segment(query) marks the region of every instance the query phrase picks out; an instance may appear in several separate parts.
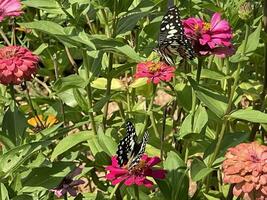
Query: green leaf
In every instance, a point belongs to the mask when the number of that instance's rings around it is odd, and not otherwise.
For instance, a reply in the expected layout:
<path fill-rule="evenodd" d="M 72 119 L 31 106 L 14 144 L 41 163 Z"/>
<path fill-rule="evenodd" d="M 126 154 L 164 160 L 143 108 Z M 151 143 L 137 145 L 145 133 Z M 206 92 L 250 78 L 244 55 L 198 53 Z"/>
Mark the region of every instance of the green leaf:
<path fill-rule="evenodd" d="M 203 161 L 199 160 L 200 159 L 195 158 L 192 163 L 191 166 L 191 176 L 193 180 L 194 181 L 198 181 L 204 178 L 214 170 L 212 168 L 208 168 Z"/>
<path fill-rule="evenodd" d="M 227 106 L 227 98 L 224 96 L 218 93 L 208 89 L 202 86 L 197 84 L 191 77 L 188 77 L 188 79 L 194 90 L 198 98 L 214 113 L 219 117 L 221 118 L 224 116 Z"/>
<path fill-rule="evenodd" d="M 12 104 L 11 108 L 10 106 L 9 108 L 5 114 L 3 120 L 3 132 L 14 144 L 18 145 L 23 139 L 24 132 L 27 126 L 25 115 L 21 112 L 18 109 L 16 105 Z"/>
<path fill-rule="evenodd" d="M 87 93 L 83 90 L 79 89 L 73 89 L 73 93 L 74 97 L 77 102 L 79 107 L 81 107 L 82 111 L 84 111 L 86 113 L 88 112 L 89 108 L 88 100 L 85 98 L 86 94 Z"/>
<path fill-rule="evenodd" d="M 72 171 L 75 169 L 75 163 L 69 162 L 56 162 L 50 167 L 44 167 L 34 168 L 27 176 L 23 181 L 24 188 L 23 186 L 23 188 L 20 192 L 28 193 L 29 191 L 31 193 L 40 191 L 44 191 L 57 187 L 63 179 L 66 176 Z"/>
<path fill-rule="evenodd" d="M 141 87 L 145 85 L 147 85 L 147 78 L 137 78 L 139 79 L 135 79 L 129 86 L 129 88 L 136 88 Z"/>
<path fill-rule="evenodd" d="M 85 87 L 87 84 L 85 80 L 81 77 L 78 75 L 73 75 L 75 74 L 64 77 L 58 79 L 53 86 L 54 90 L 58 93 L 64 92 L 65 91 L 69 89 L 78 88 L 85 88 Z"/>
<path fill-rule="evenodd" d="M 27 1 L 22 1 L 23 4 L 29 7 L 31 7 L 43 10 L 49 13 L 60 14 L 64 14 L 64 13 L 58 4 L 55 0 L 37 0 L 39 1 L 33 0 L 25 0 Z"/>
<path fill-rule="evenodd" d="M 248 40 L 246 45 L 245 54 L 247 56 L 253 55 L 252 54 L 257 48 L 259 44 L 260 39 L 260 35 L 262 27 L 262 22 L 259 22 L 259 24 L 254 32 L 249 35 Z M 245 42 L 244 40 L 243 42 L 239 47 L 237 51 L 237 54 L 240 53 L 242 54 L 244 48 Z"/>
<path fill-rule="evenodd" d="M 116 32 L 118 35 L 123 34 L 126 32 L 131 31 L 133 30 L 139 20 L 144 17 L 150 14 L 150 12 L 127 12 L 127 15 L 119 19 L 118 24 L 117 32 Z"/>
<path fill-rule="evenodd" d="M 0 183 L 0 194 L 1 200 L 9 200 L 9 197 L 8 192 L 4 184 L 2 183 Z"/>
<path fill-rule="evenodd" d="M 9 150 L 10 149 L 14 148 L 15 146 L 15 145 L 9 138 L 5 136 L 3 132 L 0 132 L 0 141 L 3 145 L 4 143 L 5 148 Z"/>
<path fill-rule="evenodd" d="M 108 155 L 111 156 L 116 154 L 117 147 L 117 143 L 113 140 L 113 138 L 106 135 L 105 136 L 104 132 L 101 130 L 98 131 L 98 136 L 99 144 Z"/>
<path fill-rule="evenodd" d="M 201 72 L 201 78 L 205 78 L 215 80 L 219 80 L 217 81 L 224 80 L 230 78 L 230 76 L 227 76 L 223 74 L 223 73 L 219 71 L 215 71 L 210 69 L 202 69 Z M 194 73 L 192 73 L 195 78 L 196 74 L 196 71 L 196 70 L 192 72 Z"/>
<path fill-rule="evenodd" d="M 245 109 L 240 109 L 230 114 L 229 117 L 235 119 L 243 120 L 256 123 L 263 123 L 263 124 L 267 123 L 267 114 L 259 111 L 257 110 Z"/>
<path fill-rule="evenodd" d="M 56 36 L 57 35 L 66 35 L 63 27 L 61 26 L 57 23 L 51 21 L 47 21 L 42 20 L 38 21 L 23 23 L 19 23 L 19 25 L 26 28 L 38 30 L 48 34 Z"/>
<path fill-rule="evenodd" d="M 190 112 L 192 105 L 192 88 L 184 83 L 179 83 L 175 85 L 175 89 L 177 93 L 177 101 L 180 107 L 184 107 L 182 108 L 185 109 L 185 111 Z"/>
<path fill-rule="evenodd" d="M 167 153 L 167 157 L 165 161 L 164 162 L 164 169 L 169 170 L 169 171 L 174 170 L 180 167 L 185 167 L 186 165 L 183 160 L 182 160 L 178 154 L 172 151 L 171 151 Z"/>
<path fill-rule="evenodd" d="M 193 114 L 191 113 L 186 117 L 181 126 L 180 131 L 178 136 L 180 140 L 181 139 L 187 135 L 191 133 L 201 133 L 208 121 L 208 115 L 205 108 L 203 106 L 199 105 L 196 111 L 193 120 Z M 194 119 L 194 123 L 192 122 Z"/>
<path fill-rule="evenodd" d="M 105 90 L 106 90 L 107 86 L 107 79 L 105 78 L 98 78 L 92 82 L 91 86 L 94 88 Z M 125 90 L 125 87 L 123 83 L 120 79 L 117 79 L 113 78 L 111 84 L 111 90 Z"/>
<path fill-rule="evenodd" d="M 41 142 L 35 142 L 22 145 L 17 147 L 10 150 L 4 154 L 0 156 L 0 176 L 2 175 L 7 176 L 10 172 L 14 171 L 18 168 L 30 157 L 41 149 L 46 147 L 53 142 L 49 141 L 43 141 Z"/>
<path fill-rule="evenodd" d="M 55 148 L 51 156 L 51 160 L 53 160 L 59 155 L 65 152 L 71 148 L 82 142 L 89 140 L 93 135 L 93 132 L 89 131 L 80 131 L 82 132 L 72 134 L 67 136 L 60 141 Z"/>

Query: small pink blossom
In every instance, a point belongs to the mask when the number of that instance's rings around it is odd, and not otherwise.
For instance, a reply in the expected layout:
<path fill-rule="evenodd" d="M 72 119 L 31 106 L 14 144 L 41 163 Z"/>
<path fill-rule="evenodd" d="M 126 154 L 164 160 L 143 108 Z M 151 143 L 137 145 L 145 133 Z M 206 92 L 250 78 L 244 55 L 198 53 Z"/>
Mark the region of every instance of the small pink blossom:
<path fill-rule="evenodd" d="M 82 173 L 83 167 L 77 167 L 76 169 L 63 179 L 59 185 L 55 188 L 50 190 L 52 192 L 59 198 L 63 196 L 68 193 L 72 196 L 77 196 L 77 192 L 75 188 L 73 188 L 77 186 L 86 183 L 82 180 L 73 180 L 73 176 L 74 177 Z"/>
<path fill-rule="evenodd" d="M 197 52 L 201 55 L 208 55 L 212 54 L 216 55 L 220 57 L 225 57 L 233 54 L 234 52 L 233 46 L 231 40 L 233 36 L 230 25 L 226 20 L 222 20 L 220 13 L 215 13 L 212 17 L 210 22 L 205 22 L 204 20 L 197 18 L 189 18 L 183 21 L 185 32 L 186 36 L 191 39 L 195 50 Z"/>
<path fill-rule="evenodd" d="M 0 22 L 3 21 L 3 20 L 5 17 L 18 16 L 22 13 L 21 8 L 21 2 L 18 0 L 0 0 Z"/>
<path fill-rule="evenodd" d="M 19 84 L 23 81 L 26 80 L 30 80 L 37 70 L 37 65 L 39 60 L 38 56 L 34 55 L 30 50 L 24 47 L 18 46 L 8 46 L 0 48 L 0 83 L 7 85 L 10 84 Z"/>
<path fill-rule="evenodd" d="M 225 155 L 226 159 L 223 163 L 223 171 L 224 175 L 223 180 L 225 183 L 229 183 L 234 184 L 233 193 L 236 197 L 240 197 L 245 200 L 261 200 L 266 199 L 267 193 L 267 146 L 258 144 L 259 143 L 255 142 L 250 143 L 243 143 L 231 148 L 230 147 Z"/>
<path fill-rule="evenodd" d="M 151 82 L 155 84 L 157 84 L 161 81 L 164 81 L 169 82 L 174 76 L 175 67 L 170 66 L 163 62 L 159 62 L 155 63 L 151 61 L 146 61 L 148 62 L 144 62 L 137 64 L 137 68 L 135 76 L 137 78 L 145 77 L 148 78 L 147 82 L 149 83 Z"/>
<path fill-rule="evenodd" d="M 166 174 L 166 171 L 162 169 L 156 169 L 152 168 L 153 166 L 157 164 L 161 161 L 159 157 L 148 157 L 147 155 L 143 155 L 138 165 L 133 167 L 133 169 L 127 169 L 127 167 L 120 167 L 117 160 L 116 156 L 112 156 L 112 163 L 111 165 L 106 167 L 106 168 L 109 172 L 106 176 L 107 180 L 111 181 L 112 184 L 115 185 L 121 182 L 123 182 L 126 186 L 137 185 L 139 186 L 144 185 L 144 186 L 149 188 L 153 186 L 153 182 L 146 177 L 150 177 L 158 179 L 164 179 Z"/>

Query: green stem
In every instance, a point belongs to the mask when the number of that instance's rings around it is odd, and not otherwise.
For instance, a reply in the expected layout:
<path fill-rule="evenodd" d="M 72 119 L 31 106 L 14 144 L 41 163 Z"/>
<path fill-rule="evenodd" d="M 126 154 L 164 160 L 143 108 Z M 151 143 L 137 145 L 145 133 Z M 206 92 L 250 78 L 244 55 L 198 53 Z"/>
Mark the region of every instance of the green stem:
<path fill-rule="evenodd" d="M 110 38 L 115 38 L 116 34 L 117 13 L 116 14 L 117 1 L 114 1 L 114 9 L 112 25 L 111 29 L 110 31 L 108 19 L 106 13 L 104 9 L 101 9 L 100 11 L 103 16 L 105 23 L 106 28 L 105 28 L 107 36 Z M 106 97 L 109 97 L 111 93 L 112 76 L 111 78 L 109 75 L 113 69 L 113 65 L 114 57 L 113 53 L 109 53 L 109 60 L 107 74 L 107 84 Z M 107 119 L 109 100 L 105 105 L 104 109 L 103 118 L 103 127 L 105 133 L 106 127 L 106 123 Z"/>
<path fill-rule="evenodd" d="M 2 29 L 1 27 L 0 30 L 0 34 L 1 36 L 9 47 L 11 44 L 7 37 L 6 36 L 3 30 Z"/>
<path fill-rule="evenodd" d="M 121 183 L 117 183 L 119 184 L 116 184 L 111 193 L 109 197 L 109 199 L 112 199 L 114 195 L 117 190 L 121 185 Z"/>
<path fill-rule="evenodd" d="M 68 200 L 67 193 L 65 193 L 64 196 L 64 200 Z"/>
<path fill-rule="evenodd" d="M 135 195 L 136 200 L 137 200 L 141 199 L 139 197 L 139 189 L 137 185 L 134 185 L 134 189 Z"/>
<path fill-rule="evenodd" d="M 238 85 L 239 80 L 240 76 L 241 66 L 241 62 L 239 62 L 235 73 L 233 87 L 232 85 L 230 95 L 229 97 L 226 111 L 225 112 L 223 122 L 221 129 L 221 130 L 217 135 L 218 140 L 215 147 L 214 153 L 212 154 L 210 159 L 207 166 L 211 168 L 218 155 L 223 139 L 226 131 L 228 122 L 227 115 L 231 112 L 232 108 L 232 105 L 235 92 Z M 249 32 L 249 28 L 247 24 L 245 25 L 246 29 L 245 38 L 245 42 L 242 54 L 244 55 L 245 52 L 248 39 Z M 208 192 L 209 188 L 210 176 L 209 178 L 208 176 L 207 181 L 206 189 Z"/>
<path fill-rule="evenodd" d="M 45 129 L 45 126 L 39 117 L 37 112 L 34 108 L 32 102 L 31 95 L 30 97 L 28 86 L 27 88 L 26 82 L 24 82 L 26 86 L 26 90 L 27 98 L 31 111 L 34 115 L 34 117 L 38 120 L 40 124 L 42 129 Z"/>
<path fill-rule="evenodd" d="M 110 97 L 111 91 L 112 77 L 111 77 L 108 75 L 112 72 L 113 66 L 113 53 L 109 53 L 109 62 L 107 74 L 107 87 L 105 96 L 108 97 Z M 106 129 L 106 124 L 108 112 L 108 110 L 109 100 L 105 105 L 104 109 L 103 120 L 103 126 L 105 132 Z"/>
<path fill-rule="evenodd" d="M 55 75 L 55 79 L 58 80 L 59 78 L 59 70 L 57 60 L 56 54 L 53 54 L 56 56 L 53 56 L 49 48 L 46 49 L 46 50 L 50 57 L 53 62 L 54 71 Z M 63 118 L 64 126 L 66 125 L 65 110 L 64 106 L 64 102 L 60 99 L 59 99 L 61 110 L 61 114 Z"/>
<path fill-rule="evenodd" d="M 146 115 L 144 124 L 144 128 L 141 133 L 143 135 L 145 131 L 147 128 L 148 124 L 148 120 L 150 116 L 150 113 L 153 107 L 153 104 L 156 93 L 156 90 L 157 86 L 153 84 L 153 91 L 152 96 L 149 103 L 147 111 L 148 114 Z"/>
<path fill-rule="evenodd" d="M 86 72 L 86 77 L 88 82 L 86 88 L 88 100 L 89 112 L 89 116 L 92 127 L 93 132 L 96 136 L 97 132 L 96 125 L 94 117 L 93 112 L 89 110 L 92 110 L 93 105 L 92 104 L 92 94 L 90 80 L 91 79 L 90 74 L 90 65 L 88 60 L 88 56 L 86 52 L 86 50 L 84 50 L 83 53 L 83 61 Z"/>
<path fill-rule="evenodd" d="M 207 68 L 210 69 L 215 56 L 216 55 L 211 55 L 209 58 Z"/>
<path fill-rule="evenodd" d="M 156 125 L 156 122 L 153 111 L 150 113 L 150 117 L 152 125 L 154 131 L 156 136 L 159 138 L 160 138 L 160 134 Z"/>

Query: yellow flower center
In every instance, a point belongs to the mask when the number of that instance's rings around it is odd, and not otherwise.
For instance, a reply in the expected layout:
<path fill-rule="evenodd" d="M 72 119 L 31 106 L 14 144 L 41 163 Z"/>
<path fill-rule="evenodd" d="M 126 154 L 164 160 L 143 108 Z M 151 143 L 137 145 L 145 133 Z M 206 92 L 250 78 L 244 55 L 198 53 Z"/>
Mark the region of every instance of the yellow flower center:
<path fill-rule="evenodd" d="M 161 67 L 160 64 L 156 63 L 158 64 L 153 64 L 155 63 L 151 64 L 148 66 L 149 71 L 153 73 L 159 71 Z"/>
<path fill-rule="evenodd" d="M 147 164 L 145 160 L 140 160 L 138 164 L 130 169 L 130 173 L 133 174 L 139 174 L 143 172 L 147 167 Z"/>
<path fill-rule="evenodd" d="M 204 24 L 203 28 L 205 31 L 210 30 L 211 26 L 211 24 L 206 22 L 204 22 Z"/>

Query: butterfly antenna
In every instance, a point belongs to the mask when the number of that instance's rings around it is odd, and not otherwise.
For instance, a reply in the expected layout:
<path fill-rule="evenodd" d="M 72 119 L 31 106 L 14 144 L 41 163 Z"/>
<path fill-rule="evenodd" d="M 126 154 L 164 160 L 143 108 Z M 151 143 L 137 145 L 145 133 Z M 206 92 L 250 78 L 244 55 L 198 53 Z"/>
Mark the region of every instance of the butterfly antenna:
<path fill-rule="evenodd" d="M 172 7 L 173 5 L 174 7 L 174 0 L 168 0 L 168 8 Z"/>

